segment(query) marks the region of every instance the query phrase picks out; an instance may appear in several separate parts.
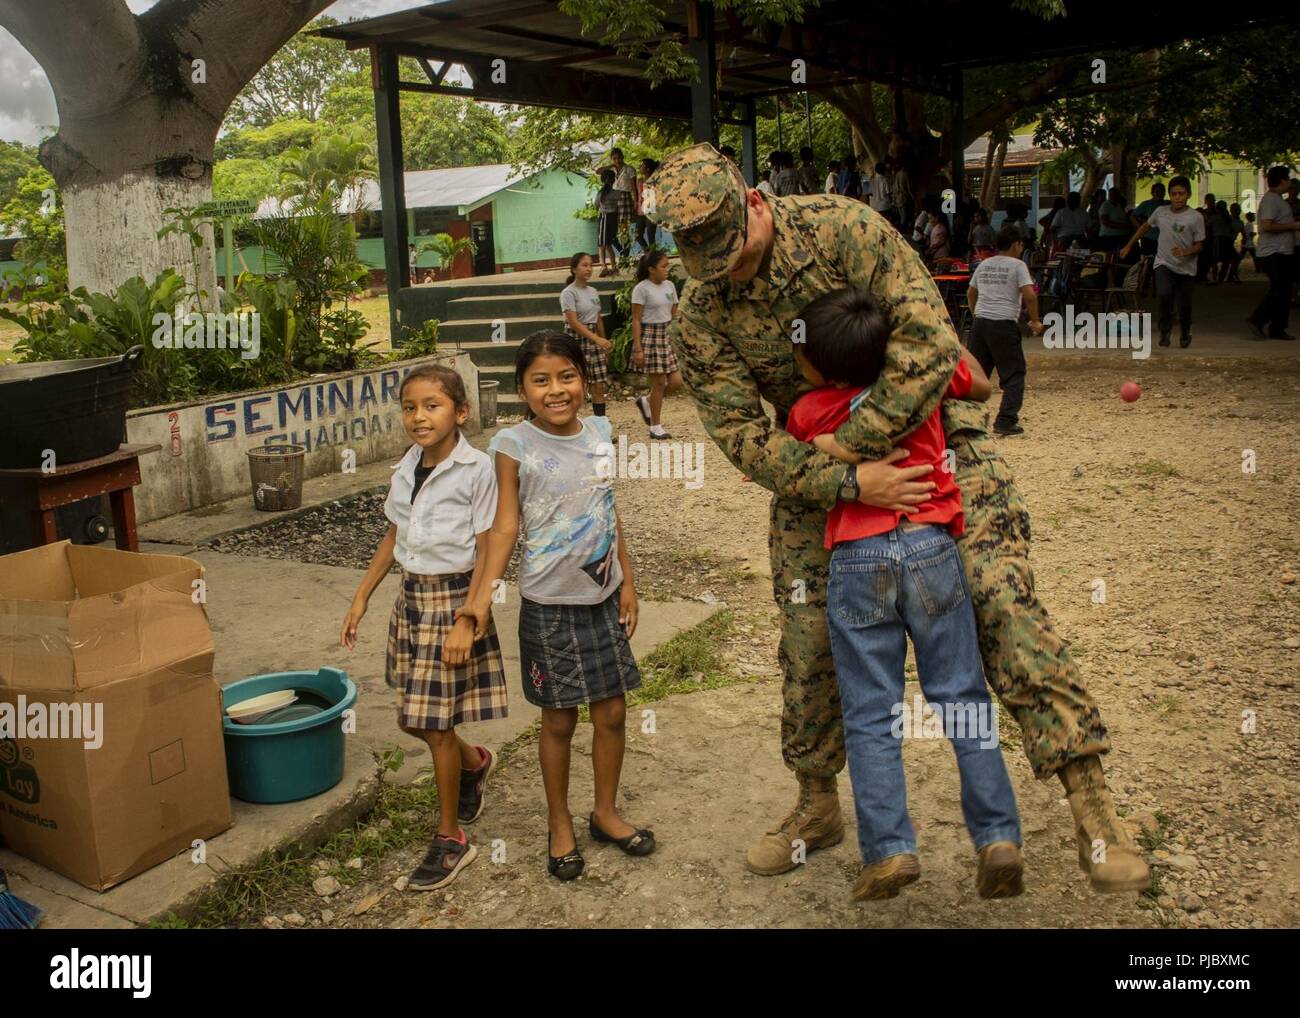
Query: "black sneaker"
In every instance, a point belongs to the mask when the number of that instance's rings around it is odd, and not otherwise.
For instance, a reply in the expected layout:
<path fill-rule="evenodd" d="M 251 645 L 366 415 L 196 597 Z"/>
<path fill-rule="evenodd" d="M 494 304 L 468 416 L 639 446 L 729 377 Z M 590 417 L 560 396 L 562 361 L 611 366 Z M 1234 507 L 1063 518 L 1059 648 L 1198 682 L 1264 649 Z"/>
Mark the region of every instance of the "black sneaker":
<path fill-rule="evenodd" d="M 1167 347 L 1171 345 L 1171 338 L 1169 334 L 1162 334 L 1162 335 L 1157 344 L 1162 347 Z"/>
<path fill-rule="evenodd" d="M 1267 336 L 1262 326 L 1258 323 L 1248 318 L 1246 322 L 1250 331 L 1249 335 L 1246 338 L 1250 340 L 1265 340 Z"/>
<path fill-rule="evenodd" d="M 995 423 L 994 428 L 995 433 L 999 435 L 1016 435 L 1023 434 L 1025 429 L 1017 423 L 1009 424 L 999 424 Z"/>
<path fill-rule="evenodd" d="M 668 440 L 672 438 L 671 434 L 665 430 L 661 430 L 660 432 L 651 431 L 649 436 L 651 440 Z"/>
<path fill-rule="evenodd" d="M 1268 338 L 1275 340 L 1293 341 L 1297 338 L 1287 332 L 1283 332 L 1276 335 L 1272 335 Z"/>
<path fill-rule="evenodd" d="M 484 803 L 484 790 L 487 778 L 495 767 L 495 756 L 483 746 L 476 747 L 485 761 L 476 771 L 462 771 L 457 811 L 459 821 L 464 824 L 474 822 L 482 812 Z"/>
<path fill-rule="evenodd" d="M 463 869 L 473 861 L 477 854 L 475 847 L 466 840 L 462 841 L 441 836 L 435 836 L 422 863 L 409 878 L 408 889 L 419 891 L 437 890 L 450 884 Z"/>
<path fill-rule="evenodd" d="M 1179 342 L 1180 348 L 1186 348 L 1190 346 L 1192 341 L 1192 338 L 1190 334 L 1182 334 Z"/>

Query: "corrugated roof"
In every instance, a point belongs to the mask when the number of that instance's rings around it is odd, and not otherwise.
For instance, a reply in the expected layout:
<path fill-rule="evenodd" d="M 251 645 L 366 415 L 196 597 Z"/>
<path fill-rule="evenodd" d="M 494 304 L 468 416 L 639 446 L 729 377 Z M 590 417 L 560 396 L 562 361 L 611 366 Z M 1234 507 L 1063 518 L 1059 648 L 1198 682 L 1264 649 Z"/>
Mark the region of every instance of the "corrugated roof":
<path fill-rule="evenodd" d="M 512 185 L 527 179 L 531 175 L 511 173 L 510 164 L 489 164 L 485 165 L 423 170 L 411 170 L 404 173 L 406 205 L 408 209 L 471 206 Z M 366 181 L 361 190 L 360 202 L 345 202 L 340 204 L 379 211 L 382 205 L 377 181 Z M 279 214 L 286 207 L 276 198 L 267 198 L 260 203 L 257 212 L 258 217 Z"/>
<path fill-rule="evenodd" d="M 1003 167 L 1030 166 L 1038 166 L 1050 161 L 1060 155 L 1061 149 L 1048 148 L 1035 145 L 1031 134 L 1012 135 L 1008 145 Z M 967 169 L 982 170 L 987 156 L 989 140 L 987 134 L 965 148 L 965 165 Z"/>

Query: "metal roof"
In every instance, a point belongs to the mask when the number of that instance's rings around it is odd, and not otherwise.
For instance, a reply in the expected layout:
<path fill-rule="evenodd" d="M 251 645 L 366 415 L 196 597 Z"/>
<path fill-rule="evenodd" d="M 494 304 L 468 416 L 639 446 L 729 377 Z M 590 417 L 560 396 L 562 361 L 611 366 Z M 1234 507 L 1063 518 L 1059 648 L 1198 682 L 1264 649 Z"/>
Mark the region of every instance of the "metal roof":
<path fill-rule="evenodd" d="M 438 207 L 469 208 L 480 204 L 502 190 L 531 178 L 536 174 L 512 173 L 510 164 L 486 164 L 486 165 L 407 171 L 403 174 L 407 209 Z M 346 211 L 346 207 L 380 210 L 382 205 L 378 181 L 370 180 L 362 185 L 359 201 L 341 201 L 339 211 Z M 279 214 L 292 207 L 275 198 L 266 198 L 259 204 L 256 217 Z"/>

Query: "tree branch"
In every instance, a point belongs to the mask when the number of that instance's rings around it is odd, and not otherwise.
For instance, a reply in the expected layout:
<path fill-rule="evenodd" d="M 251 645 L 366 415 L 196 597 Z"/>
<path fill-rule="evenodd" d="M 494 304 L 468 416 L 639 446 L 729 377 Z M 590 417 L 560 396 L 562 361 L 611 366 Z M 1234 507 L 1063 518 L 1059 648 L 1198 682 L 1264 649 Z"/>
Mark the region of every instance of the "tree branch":
<path fill-rule="evenodd" d="M 136 18 L 122 0 L 0 0 L 0 24 L 7 28 L 43 69 L 55 94 L 61 119 L 78 118 L 115 106 L 135 92 L 138 75 L 145 69 L 147 50 Z"/>
<path fill-rule="evenodd" d="M 1041 104 L 1045 99 L 1053 98 L 1053 90 L 1076 76 L 1081 67 L 1076 61 L 1056 61 L 1038 75 L 1001 97 L 984 109 L 974 113 L 966 118 L 963 128 L 963 136 L 971 139 L 980 137 L 1003 120 L 1015 120 L 1029 108 Z"/>
<path fill-rule="evenodd" d="M 189 85 L 191 61 L 202 58 L 206 65 L 206 84 L 189 86 L 193 100 L 219 121 L 237 94 L 292 36 L 328 6 L 333 0 L 162 0 L 138 17 L 144 34 L 150 41 L 163 65 L 171 61 L 185 84 Z"/>

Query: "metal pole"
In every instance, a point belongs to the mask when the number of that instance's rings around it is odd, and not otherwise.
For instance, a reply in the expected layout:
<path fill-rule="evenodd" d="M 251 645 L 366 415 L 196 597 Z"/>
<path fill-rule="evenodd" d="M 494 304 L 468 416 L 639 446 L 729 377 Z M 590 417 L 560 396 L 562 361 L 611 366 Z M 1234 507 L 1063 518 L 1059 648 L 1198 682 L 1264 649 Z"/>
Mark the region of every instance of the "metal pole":
<path fill-rule="evenodd" d="M 756 185 L 758 179 L 756 125 L 756 105 L 753 99 L 744 101 L 744 123 L 742 127 L 742 150 L 741 154 L 744 174 L 745 178 L 751 187 Z"/>
<path fill-rule="evenodd" d="M 695 0 L 690 0 L 687 7 L 688 29 L 688 54 L 696 60 L 700 78 L 691 84 L 693 141 L 717 144 L 716 123 L 716 85 L 718 70 L 714 33 L 714 12 L 712 4 Z"/>
<path fill-rule="evenodd" d="M 776 108 L 776 119 L 778 135 L 778 150 L 784 150 L 780 97 L 779 94 L 774 96 Z"/>
<path fill-rule="evenodd" d="M 223 240 L 225 252 L 227 291 L 233 293 L 235 285 L 233 267 L 234 263 L 232 218 L 226 216 L 223 221 Z"/>
<path fill-rule="evenodd" d="M 807 141 L 808 148 L 811 148 L 813 144 L 813 136 L 809 93 L 805 89 L 804 94 L 805 114 Z"/>

